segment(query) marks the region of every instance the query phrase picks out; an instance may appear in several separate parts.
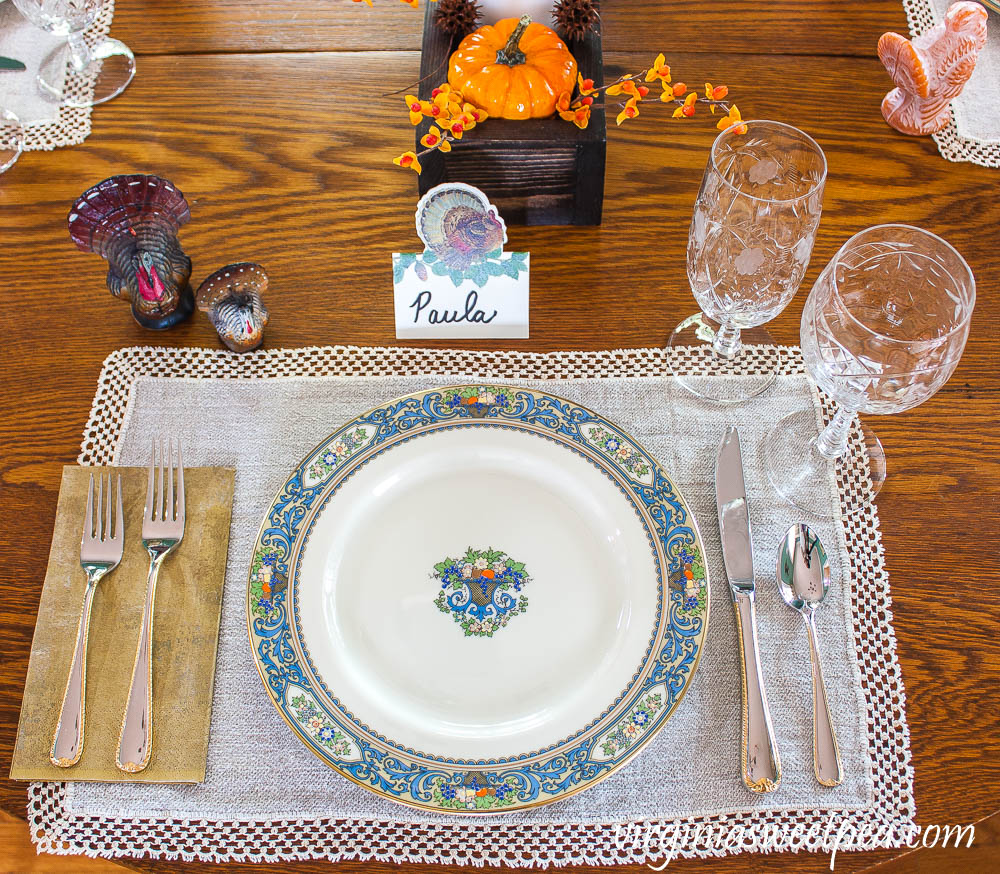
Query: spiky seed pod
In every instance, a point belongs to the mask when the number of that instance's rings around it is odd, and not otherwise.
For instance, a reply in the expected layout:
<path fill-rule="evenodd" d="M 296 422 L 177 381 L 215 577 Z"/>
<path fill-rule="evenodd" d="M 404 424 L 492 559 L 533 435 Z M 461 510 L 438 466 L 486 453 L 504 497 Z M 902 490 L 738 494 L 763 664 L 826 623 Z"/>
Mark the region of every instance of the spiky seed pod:
<path fill-rule="evenodd" d="M 473 0 L 438 0 L 435 18 L 437 25 L 448 34 L 454 37 L 463 38 L 476 29 L 478 21 L 482 14 L 481 7 Z"/>
<path fill-rule="evenodd" d="M 557 31 L 568 41 L 578 41 L 584 39 L 589 31 L 596 30 L 596 25 L 599 19 L 599 2 L 595 0 L 558 0 L 553 7 L 553 17 L 557 24 Z"/>

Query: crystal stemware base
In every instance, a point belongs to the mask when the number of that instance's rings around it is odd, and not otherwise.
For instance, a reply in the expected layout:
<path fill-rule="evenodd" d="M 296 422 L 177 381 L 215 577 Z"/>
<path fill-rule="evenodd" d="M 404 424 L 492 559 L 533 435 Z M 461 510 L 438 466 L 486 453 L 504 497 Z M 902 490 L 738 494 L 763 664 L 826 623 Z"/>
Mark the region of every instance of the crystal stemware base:
<path fill-rule="evenodd" d="M 0 173 L 4 172 L 14 164 L 22 153 L 24 145 L 24 130 L 17 116 L 12 112 L 0 106 Z"/>
<path fill-rule="evenodd" d="M 133 53 L 125 44 L 115 39 L 104 38 L 75 61 L 72 49 L 68 52 L 65 45 L 58 46 L 44 58 L 40 66 L 37 82 L 41 93 L 50 100 L 71 107 L 88 107 L 106 102 L 121 94 L 131 82 L 135 74 L 136 67 Z M 93 82 L 93 96 L 85 89 L 78 95 L 67 89 L 69 72 L 86 82 Z"/>
<path fill-rule="evenodd" d="M 764 464 L 769 481 L 781 497 L 802 510 L 824 519 L 833 519 L 842 514 L 853 515 L 871 504 L 885 482 L 886 470 L 885 454 L 878 438 L 857 416 L 846 418 L 848 449 L 842 456 L 832 457 L 821 452 L 825 447 L 818 434 L 815 413 L 805 411 L 784 416 L 770 431 L 763 446 Z M 834 484 L 846 482 L 861 483 L 858 487 L 841 491 L 840 507 L 830 504 L 831 478 Z M 847 477 L 851 469 L 862 476 Z"/>
<path fill-rule="evenodd" d="M 759 327 L 742 329 L 737 336 L 731 329 L 726 329 L 718 322 L 699 312 L 683 320 L 674 330 L 667 344 L 668 360 L 673 376 L 682 387 L 696 396 L 720 404 L 741 403 L 766 391 L 775 382 L 776 366 L 771 355 L 755 355 L 755 347 L 774 345 L 774 340 L 766 329 Z M 753 358 L 753 368 L 746 368 L 747 358 Z"/>

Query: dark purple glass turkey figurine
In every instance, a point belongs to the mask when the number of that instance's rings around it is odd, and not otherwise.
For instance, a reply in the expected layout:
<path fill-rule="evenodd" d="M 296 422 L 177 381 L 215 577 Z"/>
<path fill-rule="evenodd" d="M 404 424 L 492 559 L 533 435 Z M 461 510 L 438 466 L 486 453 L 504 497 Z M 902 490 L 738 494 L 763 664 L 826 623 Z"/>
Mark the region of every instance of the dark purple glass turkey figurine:
<path fill-rule="evenodd" d="M 80 250 L 98 253 L 109 262 L 107 285 L 113 296 L 130 300 L 134 319 L 144 327 L 156 330 L 168 328 L 187 318 L 193 310 L 194 299 L 190 283 L 191 261 L 184 253 L 177 238 L 178 229 L 190 219 L 189 207 L 182 193 L 165 179 L 150 175 L 118 175 L 106 179 L 84 192 L 74 204 L 68 217 L 70 235 Z"/>
<path fill-rule="evenodd" d="M 199 310 L 205 312 L 225 345 L 233 351 L 244 352 L 256 349 L 263 342 L 263 330 L 269 319 L 269 315 L 261 299 L 268 286 L 268 278 L 263 266 L 253 263 L 243 262 L 225 266 L 216 271 L 204 280 L 197 291 L 196 300 Z"/>

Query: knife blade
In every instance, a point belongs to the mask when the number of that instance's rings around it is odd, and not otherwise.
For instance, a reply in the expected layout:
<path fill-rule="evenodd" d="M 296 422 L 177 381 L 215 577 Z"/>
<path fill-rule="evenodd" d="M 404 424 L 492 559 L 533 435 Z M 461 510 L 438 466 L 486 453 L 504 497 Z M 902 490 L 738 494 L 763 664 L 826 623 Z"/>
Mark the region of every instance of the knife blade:
<path fill-rule="evenodd" d="M 0 56 L 0 70 L 18 71 L 22 71 L 26 70 L 26 65 L 22 62 L 11 58 Z"/>
<path fill-rule="evenodd" d="M 747 502 L 739 433 L 734 425 L 726 430 L 719 449 L 716 468 L 716 496 L 724 565 L 735 607 L 741 663 L 742 693 L 741 772 L 746 786 L 755 793 L 767 793 L 777 789 L 781 779 L 780 761 L 764 687 L 757 639 L 755 593 L 751 529 Z"/>

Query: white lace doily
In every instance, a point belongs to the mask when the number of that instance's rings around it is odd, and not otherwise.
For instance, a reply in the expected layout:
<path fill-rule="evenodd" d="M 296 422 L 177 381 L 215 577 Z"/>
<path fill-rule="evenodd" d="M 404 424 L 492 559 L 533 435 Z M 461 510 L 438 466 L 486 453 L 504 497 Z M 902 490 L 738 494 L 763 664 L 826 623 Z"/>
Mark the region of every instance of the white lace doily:
<path fill-rule="evenodd" d="M 199 787 L 34 783 L 28 789 L 28 825 L 40 851 L 110 857 L 148 857 L 213 861 L 328 860 L 361 859 L 507 866 L 638 863 L 661 859 L 674 829 L 702 827 L 701 839 L 674 847 L 678 856 L 715 856 L 748 851 L 830 850 L 831 828 L 853 830 L 852 850 L 903 845 L 916 816 L 908 731 L 877 512 L 873 508 L 844 521 L 841 541 L 828 551 L 839 554 L 845 664 L 854 666 L 838 698 L 844 757 L 852 756 L 851 785 L 824 791 L 811 775 L 811 701 L 806 670 L 801 689 L 773 689 L 775 699 L 794 702 L 775 716 L 796 739 L 782 750 L 788 787 L 771 796 L 751 796 L 739 782 L 737 762 L 722 758 L 721 780 L 733 790 L 710 804 L 699 789 L 708 773 L 690 783 L 689 797 L 650 809 L 626 794 L 599 794 L 614 778 L 577 797 L 582 807 L 545 808 L 502 819 L 460 820 L 416 813 L 390 803 L 376 815 L 360 815 L 373 797 L 318 765 L 286 730 L 267 743 L 269 755 L 301 756 L 317 789 L 299 806 L 234 787 L 247 798 L 216 798 L 209 814 Z M 280 415 L 274 401 L 304 419 L 297 397 L 345 393 L 338 402 L 347 409 L 367 392 L 394 389 L 407 379 L 438 380 L 460 373 L 474 380 L 565 381 L 551 389 L 560 395 L 603 395 L 609 404 L 630 405 L 638 437 L 659 454 L 684 441 L 677 428 L 686 428 L 692 444 L 717 439 L 718 417 L 741 416 L 740 432 L 757 441 L 769 423 L 751 421 L 792 400 L 827 416 L 806 382 L 797 348 L 762 348 L 745 360 L 747 371 L 776 364 L 781 375 L 770 402 L 741 413 L 715 413 L 710 428 L 687 411 L 679 422 L 663 350 L 643 349 L 588 353 L 471 352 L 398 348 L 317 347 L 236 355 L 222 351 L 137 347 L 116 351 L 104 363 L 79 459 L 82 464 L 135 463 L 148 446 L 147 430 L 162 427 L 163 403 L 190 417 L 215 415 L 226 423 L 226 403 L 262 423 Z M 699 472 L 707 450 L 701 445 L 682 488 L 690 502 L 713 502 Z M 867 478 L 854 445 L 854 462 L 830 494 L 833 501 L 861 488 Z M 707 696 L 711 661 L 706 661 L 679 721 L 692 716 Z M 718 602 L 712 612 L 720 655 L 736 658 L 726 642 L 727 604 Z M 216 723 L 226 664 L 221 640 L 211 746 L 226 742 Z M 621 772 L 640 790 L 659 757 L 652 755 Z M 269 452 L 288 441 L 289 430 L 272 421 L 257 449 Z M 780 624 L 799 622 L 784 606 L 770 615 L 767 638 L 782 645 Z M 265 756 L 255 771 L 264 782 L 295 781 Z M 210 750 L 208 782 L 240 777 Z M 299 428 L 304 435 L 322 426 L 333 407 Z M 264 711 L 249 700 L 255 730 L 264 730 Z M 653 840 L 649 846 L 622 831 L 637 826 Z M 207 432 L 184 455 L 194 465 Z M 735 692 L 731 718 L 737 725 L 739 692 Z M 241 562 L 238 549 L 229 550 L 232 568 Z M 707 740 L 728 751 L 734 744 Z M 205 403 L 190 410 L 196 395 Z M 798 755 L 798 785 L 792 766 Z M 694 449 L 680 446 L 681 459 Z"/>
<path fill-rule="evenodd" d="M 962 93 L 952 103 L 952 118 L 947 126 L 933 137 L 943 157 L 953 162 L 968 162 L 991 168 L 1000 168 L 1000 15 L 989 12 L 987 44 L 980 53 L 976 69 Z M 954 0 L 903 0 L 911 37 L 919 36 L 936 25 Z M 974 133 L 970 128 L 973 123 L 976 128 Z"/>
<path fill-rule="evenodd" d="M 29 65 L 28 71 L 16 74 L 6 74 L 0 89 L 0 106 L 11 101 L 4 95 L 17 88 L 16 104 L 8 107 L 14 109 L 22 121 L 25 132 L 25 151 L 50 149 L 82 143 L 91 132 L 91 107 L 54 106 L 38 92 L 31 69 L 37 70 L 37 64 L 53 42 L 52 37 L 24 20 L 12 3 L 0 4 L 0 27 L 4 28 L 3 39 L 3 54 L 22 60 Z M 94 44 L 109 34 L 114 13 L 114 0 L 105 0 L 97 19 L 85 33 L 85 38 L 89 44 Z M 94 77 L 81 77 L 68 66 L 65 87 L 72 98 L 87 98 L 94 93 Z M 39 52 L 44 44 L 45 52 Z"/>

